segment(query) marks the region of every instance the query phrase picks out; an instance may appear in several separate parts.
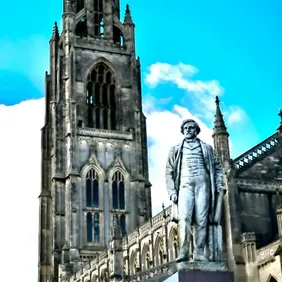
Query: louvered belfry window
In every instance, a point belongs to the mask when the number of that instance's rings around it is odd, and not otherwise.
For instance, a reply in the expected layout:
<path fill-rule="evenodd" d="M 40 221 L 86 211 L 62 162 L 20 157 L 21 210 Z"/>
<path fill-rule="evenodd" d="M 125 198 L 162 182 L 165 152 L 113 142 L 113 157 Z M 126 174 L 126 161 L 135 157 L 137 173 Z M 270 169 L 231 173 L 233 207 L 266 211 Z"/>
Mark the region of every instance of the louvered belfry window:
<path fill-rule="evenodd" d="M 114 76 L 112 72 L 105 64 L 102 63 L 97 65 L 87 77 L 87 112 L 88 116 L 87 121 L 87 127 L 101 129 L 105 129 L 116 130 L 116 82 Z"/>

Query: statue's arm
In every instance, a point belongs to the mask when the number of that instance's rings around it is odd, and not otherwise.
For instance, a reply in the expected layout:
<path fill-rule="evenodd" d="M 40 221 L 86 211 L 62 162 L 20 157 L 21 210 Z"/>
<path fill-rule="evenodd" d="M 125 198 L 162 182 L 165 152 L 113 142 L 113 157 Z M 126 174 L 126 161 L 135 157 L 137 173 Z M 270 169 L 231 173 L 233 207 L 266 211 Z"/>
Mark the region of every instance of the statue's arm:
<path fill-rule="evenodd" d="M 165 173 L 166 179 L 166 184 L 169 196 L 170 196 L 170 200 L 173 194 L 177 194 L 174 181 L 174 162 L 175 154 L 174 147 L 172 147 L 169 152 L 166 164 L 166 169 Z"/>

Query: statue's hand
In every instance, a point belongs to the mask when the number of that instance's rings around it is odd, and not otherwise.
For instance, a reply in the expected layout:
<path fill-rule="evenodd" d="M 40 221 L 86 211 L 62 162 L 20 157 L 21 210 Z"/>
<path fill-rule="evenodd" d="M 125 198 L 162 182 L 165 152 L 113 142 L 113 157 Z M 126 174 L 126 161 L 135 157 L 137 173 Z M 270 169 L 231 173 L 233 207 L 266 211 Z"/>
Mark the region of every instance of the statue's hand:
<path fill-rule="evenodd" d="M 170 200 L 174 202 L 175 203 L 177 203 L 177 194 L 172 194 L 170 198 Z"/>

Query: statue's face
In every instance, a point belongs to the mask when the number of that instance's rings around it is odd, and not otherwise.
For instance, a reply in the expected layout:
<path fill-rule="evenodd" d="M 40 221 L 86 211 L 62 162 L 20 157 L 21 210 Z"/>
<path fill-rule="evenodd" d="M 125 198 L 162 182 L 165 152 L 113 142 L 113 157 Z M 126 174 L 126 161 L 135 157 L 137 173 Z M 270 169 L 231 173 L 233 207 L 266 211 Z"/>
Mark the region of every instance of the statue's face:
<path fill-rule="evenodd" d="M 185 137 L 185 139 L 192 139 L 196 138 L 197 134 L 197 131 L 196 126 L 194 122 L 188 122 L 184 124 L 183 130 L 183 134 Z"/>

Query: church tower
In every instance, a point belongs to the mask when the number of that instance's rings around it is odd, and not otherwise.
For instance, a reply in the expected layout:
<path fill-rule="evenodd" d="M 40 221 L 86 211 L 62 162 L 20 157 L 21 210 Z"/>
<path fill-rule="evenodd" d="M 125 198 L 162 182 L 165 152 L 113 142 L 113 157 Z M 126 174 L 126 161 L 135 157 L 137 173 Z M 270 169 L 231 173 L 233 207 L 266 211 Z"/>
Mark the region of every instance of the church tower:
<path fill-rule="evenodd" d="M 63 29 L 60 35 L 56 22 L 50 42 L 50 70 L 46 75 L 46 107 L 45 124 L 42 130 L 42 180 L 40 197 L 39 258 L 39 282 L 58 282 L 58 268 L 62 267 L 68 276 L 80 269 L 81 263 L 92 259 L 100 252 L 108 248 L 114 217 L 119 221 L 121 235 L 131 232 L 151 217 L 151 199 L 150 184 L 148 180 L 148 166 L 146 132 L 146 120 L 142 111 L 140 61 L 136 60 L 134 26 L 128 4 L 126 8 L 124 21 L 120 21 L 120 7 L 119 0 L 63 0 Z"/>

